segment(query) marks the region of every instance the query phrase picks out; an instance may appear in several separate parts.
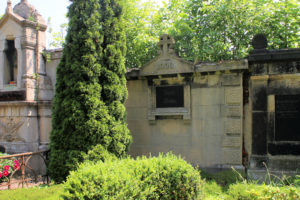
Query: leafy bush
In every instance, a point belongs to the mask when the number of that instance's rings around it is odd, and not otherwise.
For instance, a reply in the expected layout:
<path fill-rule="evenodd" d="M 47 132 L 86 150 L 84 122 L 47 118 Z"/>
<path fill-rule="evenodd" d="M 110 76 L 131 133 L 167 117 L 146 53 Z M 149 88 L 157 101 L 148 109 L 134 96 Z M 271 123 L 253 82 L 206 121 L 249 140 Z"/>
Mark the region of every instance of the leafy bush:
<path fill-rule="evenodd" d="M 96 162 L 100 161 L 104 162 L 108 160 L 115 160 L 118 158 L 113 154 L 111 153 L 107 150 L 101 145 L 96 145 L 96 146 L 92 148 L 92 149 L 88 151 L 88 153 L 84 155 L 84 161 L 87 162 L 87 161 Z"/>
<path fill-rule="evenodd" d="M 99 162 L 95 163 L 87 162 L 82 164 L 77 171 L 73 171 L 67 179 L 65 186 L 65 191 L 62 196 L 64 200 L 79 199 L 91 200 L 98 199 L 124 199 L 128 200 L 132 199 L 136 200 L 143 199 L 158 199 L 163 200 L 178 199 L 193 200 L 199 195 L 202 183 L 199 172 L 184 160 L 171 154 L 148 158 L 144 157 L 138 158 L 135 160 L 130 158 L 115 160 L 108 160 L 105 162 Z"/>
<path fill-rule="evenodd" d="M 300 188 L 298 188 L 291 186 L 286 186 L 278 187 L 269 185 L 261 184 L 263 185 L 252 184 L 248 184 L 238 183 L 240 184 L 231 185 L 227 193 L 228 195 L 227 199 L 234 200 L 251 200 L 266 199 L 291 200 L 300 199 Z"/>

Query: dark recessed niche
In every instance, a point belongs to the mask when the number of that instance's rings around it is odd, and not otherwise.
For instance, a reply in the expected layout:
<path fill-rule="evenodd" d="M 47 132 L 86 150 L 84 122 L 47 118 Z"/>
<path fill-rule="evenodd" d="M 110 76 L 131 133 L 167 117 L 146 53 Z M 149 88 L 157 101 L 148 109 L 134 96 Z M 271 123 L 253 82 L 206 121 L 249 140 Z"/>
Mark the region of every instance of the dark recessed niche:
<path fill-rule="evenodd" d="M 24 101 L 26 98 L 26 92 L 24 91 L 6 91 L 4 92 L 0 92 L 0 101 Z"/>
<path fill-rule="evenodd" d="M 160 87 L 156 87 L 156 107 L 159 108 L 165 108 L 180 107 L 184 107 L 184 94 L 183 90 L 184 90 L 183 86 L 162 86 Z"/>
<path fill-rule="evenodd" d="M 272 155 L 300 155 L 300 146 L 299 144 L 295 144 L 289 143 L 283 144 L 269 143 L 268 146 L 268 153 L 270 153 Z"/>
<path fill-rule="evenodd" d="M 300 141 L 300 95 L 279 95 L 275 96 L 275 140 L 278 141 Z"/>
<path fill-rule="evenodd" d="M 4 146 L 0 146 L 0 153 L 6 153 L 6 148 Z"/>

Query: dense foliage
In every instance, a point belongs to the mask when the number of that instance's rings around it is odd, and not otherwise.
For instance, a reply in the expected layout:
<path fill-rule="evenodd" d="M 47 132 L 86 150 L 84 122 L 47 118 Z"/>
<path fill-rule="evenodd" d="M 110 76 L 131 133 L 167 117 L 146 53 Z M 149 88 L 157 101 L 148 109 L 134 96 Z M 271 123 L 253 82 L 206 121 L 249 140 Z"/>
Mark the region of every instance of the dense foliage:
<path fill-rule="evenodd" d="M 62 58 L 57 70 L 57 79 L 52 118 L 52 127 L 50 148 L 51 152 L 50 157 L 49 172 L 52 179 L 57 182 L 64 181 L 70 170 L 74 170 L 77 163 L 82 161 L 85 153 L 94 146 L 99 144 L 118 157 L 124 156 L 131 141 L 131 137 L 127 128 L 125 120 L 125 110 L 124 103 L 127 97 L 124 58 L 126 49 L 122 18 L 122 8 L 118 0 L 93 0 L 87 1 L 73 0 L 68 13 L 69 21 L 68 32 Z"/>
<path fill-rule="evenodd" d="M 269 48 L 273 49 L 278 48 L 292 48 L 299 47 L 300 41 L 300 14 L 299 16 L 300 8 L 298 1 L 293 0 L 213 0 L 209 1 L 201 0 L 186 0 L 183 7 L 178 8 L 181 17 L 175 21 L 173 26 L 169 30 L 177 42 L 177 49 L 180 55 L 188 60 L 199 61 L 208 60 L 212 61 L 234 59 L 246 57 L 251 49 L 251 40 L 255 34 L 262 33 L 267 36 L 269 43 Z"/>
<path fill-rule="evenodd" d="M 269 49 L 290 48 L 296 48 L 300 46 L 300 8 L 299 3 L 295 0 L 213 0 L 209 1 L 203 0 L 171 0 L 167 3 L 163 7 L 152 14 L 152 20 L 144 27 L 150 27 L 156 31 L 153 32 L 149 31 L 148 34 L 154 37 L 156 33 L 167 32 L 173 36 L 176 41 L 176 49 L 179 55 L 184 58 L 195 62 L 202 61 L 216 61 L 223 60 L 238 59 L 246 57 L 252 49 L 251 45 L 251 41 L 255 34 L 262 33 L 267 36 L 269 43 Z M 138 50 L 140 46 L 134 46 L 136 57 L 141 57 L 142 62 L 146 57 L 141 54 L 146 52 Z M 128 63 L 127 67 L 135 67 L 140 64 L 135 63 Z M 154 51 L 147 48 L 148 53 L 147 56 Z M 137 28 L 137 32 L 145 30 Z M 144 38 L 137 38 L 141 42 Z M 139 65 L 144 65 L 144 61 Z"/>
<path fill-rule="evenodd" d="M 200 194 L 202 182 L 198 171 L 185 161 L 171 154 L 170 154 L 147 158 L 143 157 L 135 160 L 130 158 L 111 161 L 101 162 L 101 161 L 95 164 L 89 162 L 82 164 L 78 170 L 70 174 L 65 185 L 65 191 L 62 198 L 66 200 L 77 199 L 84 199 L 88 200 L 101 199 L 133 199 L 137 200 L 150 199 L 154 200 L 158 199 L 163 200 L 177 199 L 194 200 Z"/>
<path fill-rule="evenodd" d="M 95 146 L 86 153 L 83 158 L 84 160 L 84 162 L 92 162 L 96 163 L 96 162 L 100 161 L 104 162 L 110 160 L 115 160 L 117 159 L 116 155 L 115 155 L 111 153 L 100 144 L 99 144 Z"/>
<path fill-rule="evenodd" d="M 245 58 L 251 50 L 251 40 L 255 34 L 262 33 L 267 36 L 269 43 L 269 49 L 290 48 L 300 48 L 300 7 L 297 0 L 209 0 L 169 0 L 160 7 L 151 1 L 133 0 L 124 0 L 125 18 L 124 23 L 127 41 L 126 45 L 128 50 L 126 57 L 126 67 L 131 68 L 140 67 L 149 61 L 157 55 L 157 46 L 158 38 L 161 34 L 166 33 L 170 34 L 176 39 L 176 49 L 179 55 L 187 59 L 195 62 L 202 61 L 213 61 Z M 57 33 L 54 35 L 55 41 L 61 42 Z"/>

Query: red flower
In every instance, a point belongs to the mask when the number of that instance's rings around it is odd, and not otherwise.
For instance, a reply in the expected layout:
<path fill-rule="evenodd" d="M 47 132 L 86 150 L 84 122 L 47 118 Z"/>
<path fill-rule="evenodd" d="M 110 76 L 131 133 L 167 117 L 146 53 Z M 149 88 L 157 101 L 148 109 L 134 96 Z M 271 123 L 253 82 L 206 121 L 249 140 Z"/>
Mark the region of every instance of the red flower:
<path fill-rule="evenodd" d="M 14 160 L 14 163 L 18 165 L 20 165 L 19 160 Z"/>
<path fill-rule="evenodd" d="M 19 164 L 15 164 L 14 167 L 15 170 L 19 170 L 20 168 Z"/>
<path fill-rule="evenodd" d="M 3 174 L 5 177 L 9 175 L 9 173 L 6 169 L 5 171 L 4 169 Z"/>
<path fill-rule="evenodd" d="M 1 179 L 3 175 L 2 174 L 0 171 L 0 179 Z"/>
<path fill-rule="evenodd" d="M 4 165 L 4 170 L 8 171 L 10 167 L 11 166 L 6 165 L 5 167 Z"/>

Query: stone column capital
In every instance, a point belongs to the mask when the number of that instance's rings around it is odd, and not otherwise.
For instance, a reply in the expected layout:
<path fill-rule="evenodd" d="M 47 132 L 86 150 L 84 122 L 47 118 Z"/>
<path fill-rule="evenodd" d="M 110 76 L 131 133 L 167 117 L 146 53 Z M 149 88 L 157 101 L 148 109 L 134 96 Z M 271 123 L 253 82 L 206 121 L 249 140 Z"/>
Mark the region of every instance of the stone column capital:
<path fill-rule="evenodd" d="M 0 38 L 0 51 L 4 51 L 6 48 L 6 40 L 2 38 Z"/>

